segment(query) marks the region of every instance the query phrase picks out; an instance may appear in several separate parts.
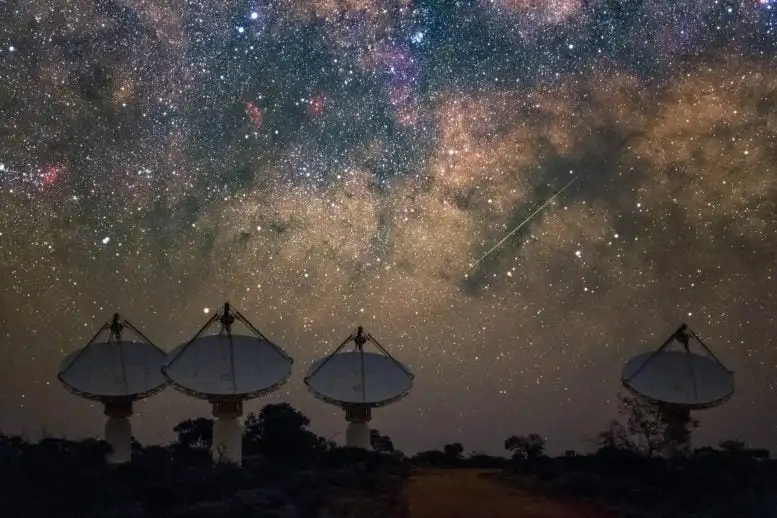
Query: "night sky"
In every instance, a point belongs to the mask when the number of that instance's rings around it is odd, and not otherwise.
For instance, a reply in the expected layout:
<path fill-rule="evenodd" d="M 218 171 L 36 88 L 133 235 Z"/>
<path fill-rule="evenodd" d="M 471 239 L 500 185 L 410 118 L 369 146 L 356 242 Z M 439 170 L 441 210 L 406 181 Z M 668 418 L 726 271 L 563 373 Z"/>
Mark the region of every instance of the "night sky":
<path fill-rule="evenodd" d="M 295 359 L 293 379 L 274 395 L 246 404 L 254 412 L 267 402 L 288 401 L 311 418 L 313 431 L 330 438 L 345 427 L 343 412 L 312 397 L 301 380 L 308 366 L 362 324 L 417 375 L 414 389 L 404 401 L 374 412 L 372 424 L 408 453 L 459 440 L 468 451 L 500 452 L 507 435 L 537 432 L 548 438 L 550 452 L 583 448 L 614 414 L 621 364 L 631 355 L 655 348 L 685 320 L 737 376 L 737 395 L 719 409 L 701 412 L 697 445 L 735 437 L 761 447 L 777 448 L 777 295 L 777 3 L 770 0 L 518 0 L 464 1 L 358 0 L 5 0 L 0 9 L 0 430 L 36 438 L 45 433 L 76 438 L 103 432 L 101 407 L 70 395 L 55 378 L 62 356 L 83 345 L 116 310 L 167 351 L 191 336 L 226 299 Z M 169 389 L 136 407 L 135 434 L 143 442 L 169 442 L 175 422 L 210 413 L 210 406 Z M 465 276 L 469 266 L 575 175 L 579 179 L 540 214 Z"/>

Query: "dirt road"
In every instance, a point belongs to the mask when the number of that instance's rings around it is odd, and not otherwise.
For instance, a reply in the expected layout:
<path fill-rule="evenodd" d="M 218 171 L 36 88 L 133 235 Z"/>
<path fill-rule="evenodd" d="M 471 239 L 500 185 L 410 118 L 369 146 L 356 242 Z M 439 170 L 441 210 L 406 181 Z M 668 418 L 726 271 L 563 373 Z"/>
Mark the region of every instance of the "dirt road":
<path fill-rule="evenodd" d="M 442 470 L 422 472 L 411 477 L 406 484 L 404 491 L 404 499 L 408 506 L 410 518 L 615 518 L 614 514 L 583 504 L 559 502 L 516 489 L 511 488 L 482 476 L 487 471 L 459 469 Z"/>

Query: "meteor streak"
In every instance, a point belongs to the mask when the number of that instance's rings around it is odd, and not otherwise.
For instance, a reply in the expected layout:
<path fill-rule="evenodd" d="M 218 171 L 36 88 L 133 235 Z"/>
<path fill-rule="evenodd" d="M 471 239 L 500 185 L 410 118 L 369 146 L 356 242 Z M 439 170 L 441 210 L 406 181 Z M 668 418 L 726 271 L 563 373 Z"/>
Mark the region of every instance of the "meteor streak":
<path fill-rule="evenodd" d="M 490 255 L 514 234 L 529 222 L 548 205 L 576 181 L 579 176 L 576 176 L 571 180 L 533 212 L 517 226 L 484 254 L 474 263 L 470 267 L 465 273 L 464 277 L 468 279 L 468 275 L 473 269 Z"/>

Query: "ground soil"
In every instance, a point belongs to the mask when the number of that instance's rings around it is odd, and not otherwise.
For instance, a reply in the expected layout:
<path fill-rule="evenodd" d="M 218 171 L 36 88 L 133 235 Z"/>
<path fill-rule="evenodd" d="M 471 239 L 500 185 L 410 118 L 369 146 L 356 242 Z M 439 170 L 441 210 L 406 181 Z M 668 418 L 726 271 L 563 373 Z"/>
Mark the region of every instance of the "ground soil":
<path fill-rule="evenodd" d="M 487 476 L 490 472 L 486 470 L 453 469 L 421 471 L 415 474 L 407 481 L 403 491 L 403 498 L 410 518 L 617 518 L 617 515 L 595 504 L 558 501 L 516 488 L 507 486 Z"/>

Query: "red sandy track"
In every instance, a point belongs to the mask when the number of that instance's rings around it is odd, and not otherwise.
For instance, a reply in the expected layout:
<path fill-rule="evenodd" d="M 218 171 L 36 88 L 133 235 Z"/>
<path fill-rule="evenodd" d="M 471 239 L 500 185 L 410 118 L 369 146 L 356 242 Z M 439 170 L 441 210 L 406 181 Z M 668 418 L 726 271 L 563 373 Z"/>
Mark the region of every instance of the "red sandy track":
<path fill-rule="evenodd" d="M 589 504 L 564 503 L 506 486 L 482 476 L 487 470 L 448 469 L 444 470 L 426 471 L 413 475 L 406 484 L 404 491 L 404 499 L 408 506 L 409 518 L 617 518 L 613 513 Z"/>

